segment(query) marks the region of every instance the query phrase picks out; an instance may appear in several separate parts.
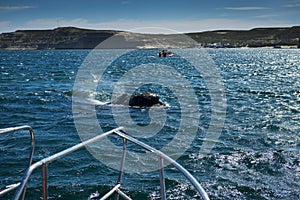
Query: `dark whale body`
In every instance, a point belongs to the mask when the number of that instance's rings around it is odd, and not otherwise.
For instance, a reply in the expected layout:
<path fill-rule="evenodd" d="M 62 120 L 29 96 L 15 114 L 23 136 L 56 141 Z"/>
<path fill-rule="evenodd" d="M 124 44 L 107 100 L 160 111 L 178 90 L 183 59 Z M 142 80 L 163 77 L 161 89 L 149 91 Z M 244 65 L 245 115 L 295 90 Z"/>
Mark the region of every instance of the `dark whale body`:
<path fill-rule="evenodd" d="M 156 105 L 165 105 L 164 103 L 160 101 L 159 96 L 155 94 L 147 92 L 142 93 L 134 94 L 130 96 L 128 94 L 124 94 L 117 98 L 112 104 L 127 105 L 134 107 L 150 107 Z"/>

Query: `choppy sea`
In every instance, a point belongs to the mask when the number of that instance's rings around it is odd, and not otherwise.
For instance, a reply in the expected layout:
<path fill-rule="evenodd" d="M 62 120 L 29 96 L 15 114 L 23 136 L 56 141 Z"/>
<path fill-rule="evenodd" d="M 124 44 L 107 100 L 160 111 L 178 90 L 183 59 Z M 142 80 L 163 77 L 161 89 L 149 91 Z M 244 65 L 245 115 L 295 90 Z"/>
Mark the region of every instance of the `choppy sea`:
<path fill-rule="evenodd" d="M 84 104 L 86 100 L 93 103 L 99 125 L 105 131 L 115 128 L 121 120 L 126 129 L 127 117 L 123 117 L 122 109 L 112 109 L 110 105 L 102 105 L 110 100 L 114 91 L 111 83 L 128 83 L 121 78 L 126 75 L 134 77 L 134 72 L 140 76 L 132 81 L 146 80 L 150 76 L 160 76 L 162 72 L 155 74 L 149 68 L 166 67 L 164 71 L 170 79 L 166 80 L 167 84 L 152 83 L 147 85 L 140 82 L 135 92 L 149 91 L 158 94 L 167 105 L 164 109 L 166 116 L 165 121 L 157 121 L 154 127 L 163 126 L 150 137 L 136 134 L 131 135 L 160 150 L 167 145 L 176 149 L 177 145 L 170 141 L 178 134 L 183 134 L 183 140 L 190 138 L 188 122 L 192 121 L 197 127 L 190 143 L 176 160 L 196 177 L 212 199 L 300 199 L 300 49 L 187 49 L 182 51 L 186 54 L 195 55 L 192 64 L 177 54 L 172 57 L 160 58 L 156 56 L 157 50 L 135 50 L 116 59 L 108 66 L 102 66 L 100 62 L 93 67 L 105 67 L 101 77 L 96 77 L 100 74 L 88 73 L 86 78 L 98 86 L 90 93 L 91 99 L 74 99 L 74 86 L 79 72 L 91 52 L 87 50 L 26 50 L 0 51 L 0 128 L 28 125 L 34 128 L 36 144 L 34 162 L 79 143 L 82 138 L 76 128 L 72 103 L 77 102 Z M 49 164 L 49 199 L 86 199 L 97 190 L 102 195 L 115 185 L 119 172 L 97 158 L 85 148 Z M 21 131 L 0 136 L 0 188 L 18 182 L 22 177 L 28 161 L 30 142 L 27 132 Z M 159 199 L 159 180 L 157 171 L 150 171 L 143 173 L 138 171 L 125 173 L 122 185 L 124 192 L 134 199 Z M 198 199 L 197 194 L 187 181 L 170 166 L 165 169 L 166 179 L 167 199 Z M 151 123 L 151 113 L 148 109 L 130 108 L 129 115 L 133 123 L 127 128 L 129 136 L 137 126 L 142 129 Z M 220 129 L 218 135 L 213 142 L 209 153 L 204 156 L 200 153 L 201 147 L 207 139 L 207 134 L 212 121 L 219 116 L 224 116 Z M 37 169 L 33 174 L 27 188 L 26 199 L 40 199 L 42 195 L 41 170 Z M 206 67 L 206 73 L 192 67 L 204 50 L 213 64 L 214 71 Z M 218 72 L 218 82 L 222 88 L 211 88 L 207 80 L 211 73 Z M 214 108 L 219 102 L 215 95 L 222 90 L 223 107 L 225 110 L 220 114 L 214 112 Z M 196 99 L 196 104 L 185 104 L 180 101 L 192 92 Z M 113 58 L 118 50 L 104 50 L 98 54 L 105 58 Z M 140 73 L 133 69 L 139 65 L 144 71 L 148 68 L 151 73 Z M 13 192 L 0 198 L 9 200 L 13 196 Z M 171 87 L 182 82 L 178 91 Z M 194 118 L 191 113 L 199 113 L 199 118 Z M 166 66 L 173 66 L 172 74 Z M 114 151 L 110 151 L 112 155 L 105 155 L 113 157 Z M 214 75 L 209 81 L 214 82 Z M 90 117 L 82 114 L 81 118 Z M 125 74 L 131 70 L 132 74 Z M 183 82 L 180 78 L 188 81 Z"/>

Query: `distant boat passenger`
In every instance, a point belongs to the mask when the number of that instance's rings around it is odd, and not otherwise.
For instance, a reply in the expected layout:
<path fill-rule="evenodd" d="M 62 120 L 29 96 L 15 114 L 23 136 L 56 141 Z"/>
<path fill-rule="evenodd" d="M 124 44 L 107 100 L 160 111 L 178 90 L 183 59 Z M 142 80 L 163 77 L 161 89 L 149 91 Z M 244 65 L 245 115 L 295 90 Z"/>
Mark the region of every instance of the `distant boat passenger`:
<path fill-rule="evenodd" d="M 162 50 L 158 52 L 158 56 L 161 57 L 172 57 L 173 55 L 173 53 L 167 50 Z"/>

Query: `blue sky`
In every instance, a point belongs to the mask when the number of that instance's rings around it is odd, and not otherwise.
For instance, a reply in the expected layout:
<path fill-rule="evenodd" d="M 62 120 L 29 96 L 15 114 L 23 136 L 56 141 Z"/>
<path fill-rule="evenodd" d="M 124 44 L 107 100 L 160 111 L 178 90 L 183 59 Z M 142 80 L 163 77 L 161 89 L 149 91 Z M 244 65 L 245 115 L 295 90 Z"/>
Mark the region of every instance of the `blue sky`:
<path fill-rule="evenodd" d="M 173 30 L 179 32 L 194 32 L 199 31 L 233 29 L 245 30 L 257 27 L 287 27 L 296 25 L 300 25 L 300 0 L 184 0 L 180 1 L 172 0 L 0 0 L 0 33 L 13 31 L 23 29 L 50 29 L 65 26 L 74 26 L 83 28 L 98 29 L 129 30 L 136 30 L 142 32 L 143 27 L 160 27 Z M 158 28 L 156 32 L 165 32 Z"/>

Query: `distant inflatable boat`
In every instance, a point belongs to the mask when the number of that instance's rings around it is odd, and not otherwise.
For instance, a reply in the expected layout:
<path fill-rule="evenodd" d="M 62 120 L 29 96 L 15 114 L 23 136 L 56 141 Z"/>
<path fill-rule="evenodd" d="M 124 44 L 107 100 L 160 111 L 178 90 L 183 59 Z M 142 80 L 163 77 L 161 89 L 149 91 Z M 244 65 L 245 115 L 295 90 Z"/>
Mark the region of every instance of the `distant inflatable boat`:
<path fill-rule="evenodd" d="M 173 55 L 173 53 L 167 50 L 162 50 L 158 52 L 158 57 L 172 57 Z"/>

